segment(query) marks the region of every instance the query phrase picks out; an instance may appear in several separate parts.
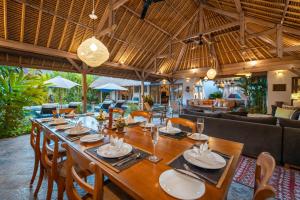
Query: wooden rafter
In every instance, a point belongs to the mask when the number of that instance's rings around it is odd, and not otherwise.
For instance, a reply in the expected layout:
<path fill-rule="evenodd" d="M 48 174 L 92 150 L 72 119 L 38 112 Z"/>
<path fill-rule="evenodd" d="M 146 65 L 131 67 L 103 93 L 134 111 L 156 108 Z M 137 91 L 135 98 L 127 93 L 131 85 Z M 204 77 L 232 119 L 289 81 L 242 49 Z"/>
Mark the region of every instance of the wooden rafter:
<path fill-rule="evenodd" d="M 277 56 L 280 58 L 282 58 L 283 54 L 283 45 L 282 30 L 282 25 L 280 24 L 278 24 L 276 28 L 276 42 L 277 52 Z"/>
<path fill-rule="evenodd" d="M 24 31 L 25 21 L 25 17 L 26 7 L 24 3 L 22 3 L 22 9 L 21 20 L 20 35 L 20 42 L 23 42 L 24 38 Z"/>
<path fill-rule="evenodd" d="M 46 47 L 49 47 L 50 46 L 53 34 L 56 21 L 57 15 L 57 11 L 59 6 L 60 0 L 56 0 L 56 4 L 53 19 L 52 17 L 52 21 L 50 31 L 48 38 L 47 44 Z"/>
<path fill-rule="evenodd" d="M 242 12 L 242 9 L 240 0 L 234 0 L 236 8 L 238 13 Z"/>
<path fill-rule="evenodd" d="M 244 12 L 240 12 L 240 42 L 241 46 L 245 46 L 245 17 Z"/>
<path fill-rule="evenodd" d="M 70 58 L 66 58 L 69 62 L 78 72 L 82 72 L 82 67 L 79 66 L 74 60 Z"/>
<path fill-rule="evenodd" d="M 288 7 L 290 3 L 290 0 L 286 0 L 286 2 L 283 13 L 282 18 L 280 23 L 281 23 L 282 26 L 284 23 L 285 18 L 287 13 Z"/>
<path fill-rule="evenodd" d="M 43 0 L 41 0 L 40 3 L 38 18 L 36 30 L 35 35 L 34 41 L 34 45 L 37 45 L 39 36 L 40 28 L 41 20 L 42 16 Z"/>
<path fill-rule="evenodd" d="M 181 49 L 178 57 L 177 58 L 175 65 L 173 69 L 173 73 L 176 72 L 179 67 L 179 65 L 186 51 L 187 47 L 187 46 L 188 45 L 184 44 Z"/>
<path fill-rule="evenodd" d="M 8 39 L 7 23 L 7 0 L 3 0 L 3 22 L 4 36 L 5 39 Z"/>

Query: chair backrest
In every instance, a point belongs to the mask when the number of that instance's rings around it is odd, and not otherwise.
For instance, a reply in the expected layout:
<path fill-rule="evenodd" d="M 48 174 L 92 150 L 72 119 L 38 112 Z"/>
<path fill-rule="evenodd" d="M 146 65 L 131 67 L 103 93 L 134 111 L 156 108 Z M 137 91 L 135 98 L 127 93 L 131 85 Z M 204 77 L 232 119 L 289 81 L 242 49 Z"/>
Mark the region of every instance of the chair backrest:
<path fill-rule="evenodd" d="M 187 119 L 181 118 L 168 118 L 167 120 L 167 124 L 169 121 L 173 124 L 175 124 L 183 126 L 190 129 L 191 132 L 194 133 L 196 132 L 196 124 L 194 122 Z"/>
<path fill-rule="evenodd" d="M 275 164 L 275 160 L 270 154 L 266 152 L 262 152 L 257 158 L 255 176 L 254 199 L 257 200 L 261 200 L 275 196 L 275 189 L 269 185 L 268 186 L 268 182 L 272 175 L 274 171 L 276 163 Z"/>
<path fill-rule="evenodd" d="M 74 186 L 74 182 L 77 184 L 84 190 L 89 194 L 92 195 L 92 199 L 94 200 L 98 200 L 102 199 L 103 193 L 103 175 L 101 170 L 99 166 L 98 166 L 80 153 L 76 150 L 69 146 L 69 145 L 65 143 L 61 145 L 67 150 L 67 167 L 66 172 L 67 170 L 66 183 L 66 190 L 68 198 L 74 200 L 82 200 L 82 199 L 78 193 Z M 76 167 L 83 171 L 88 171 L 94 174 L 95 174 L 94 181 L 94 186 L 91 185 L 81 178 L 80 177 L 76 170 Z"/>
<path fill-rule="evenodd" d="M 151 113 L 150 113 L 146 111 L 133 111 L 129 114 L 133 117 L 132 118 L 138 117 L 142 117 L 146 119 L 147 119 L 148 123 L 149 122 L 151 121 L 151 117 L 152 117 Z"/>
<path fill-rule="evenodd" d="M 41 158 L 42 165 L 48 170 L 51 170 L 51 174 L 54 180 L 56 180 L 58 177 L 59 176 L 58 171 L 59 151 L 59 138 L 47 130 L 45 130 L 43 135 L 44 139 L 43 140 L 43 144 Z M 51 143 L 55 144 L 52 146 L 53 145 L 50 146 Z M 50 154 L 48 153 L 51 152 Z"/>
<path fill-rule="evenodd" d="M 42 129 L 42 127 L 33 119 L 31 119 L 31 123 L 32 125 L 30 133 L 30 143 L 35 153 L 36 154 L 40 155 L 41 151 L 40 153 L 40 136 Z"/>
<path fill-rule="evenodd" d="M 72 112 L 72 111 L 75 112 L 75 109 L 73 108 L 62 108 L 60 109 L 59 110 L 59 114 L 68 114 Z M 52 114 L 55 115 L 57 115 L 58 114 L 56 109 L 54 110 L 52 110 Z"/>
<path fill-rule="evenodd" d="M 116 113 L 122 116 L 123 117 L 125 112 L 124 111 L 123 109 L 119 108 L 114 108 L 112 112 L 115 113 Z"/>

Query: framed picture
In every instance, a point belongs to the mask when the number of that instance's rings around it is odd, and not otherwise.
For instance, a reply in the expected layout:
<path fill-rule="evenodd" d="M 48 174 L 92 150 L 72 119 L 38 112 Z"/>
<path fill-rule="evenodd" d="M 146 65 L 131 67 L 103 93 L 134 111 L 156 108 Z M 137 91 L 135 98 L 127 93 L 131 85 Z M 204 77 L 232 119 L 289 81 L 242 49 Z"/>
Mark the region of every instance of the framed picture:
<path fill-rule="evenodd" d="M 273 91 L 286 91 L 286 84 L 273 84 Z"/>

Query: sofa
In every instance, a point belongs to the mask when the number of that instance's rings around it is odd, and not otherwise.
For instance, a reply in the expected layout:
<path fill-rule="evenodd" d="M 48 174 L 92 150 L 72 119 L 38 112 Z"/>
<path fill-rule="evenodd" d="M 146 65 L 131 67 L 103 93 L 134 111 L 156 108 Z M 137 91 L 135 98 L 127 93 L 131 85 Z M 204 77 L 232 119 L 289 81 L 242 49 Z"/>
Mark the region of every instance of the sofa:
<path fill-rule="evenodd" d="M 229 111 L 233 109 L 236 105 L 236 101 L 235 100 L 225 99 L 214 99 L 216 100 L 208 99 L 194 99 L 188 101 L 188 105 L 195 108 L 200 109 L 214 111 Z"/>
<path fill-rule="evenodd" d="M 286 164 L 294 166 L 300 166 L 300 154 L 298 153 L 300 145 L 300 120 L 283 119 L 270 116 L 269 118 L 261 117 L 255 118 L 225 113 L 208 113 L 194 114 L 184 113 L 179 116 L 196 122 L 198 117 L 204 117 L 204 134 L 210 136 L 238 142 L 244 143 L 243 155 L 253 157 L 257 157 L 261 152 L 266 151 L 272 154 L 279 164 Z"/>

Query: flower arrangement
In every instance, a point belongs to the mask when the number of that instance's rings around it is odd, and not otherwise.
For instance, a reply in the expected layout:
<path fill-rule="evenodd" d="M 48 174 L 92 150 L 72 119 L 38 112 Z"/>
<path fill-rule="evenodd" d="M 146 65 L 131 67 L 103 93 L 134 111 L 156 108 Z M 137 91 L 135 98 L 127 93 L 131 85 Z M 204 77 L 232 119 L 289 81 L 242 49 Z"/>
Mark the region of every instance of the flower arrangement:
<path fill-rule="evenodd" d="M 95 118 L 99 121 L 104 121 L 106 119 L 106 115 L 104 111 L 103 113 L 103 110 L 100 110 L 99 113 L 99 115 Z"/>
<path fill-rule="evenodd" d="M 124 118 L 119 118 L 115 121 L 115 125 L 117 129 L 117 132 L 123 132 L 124 130 L 125 125 L 126 127 L 126 123 Z"/>

